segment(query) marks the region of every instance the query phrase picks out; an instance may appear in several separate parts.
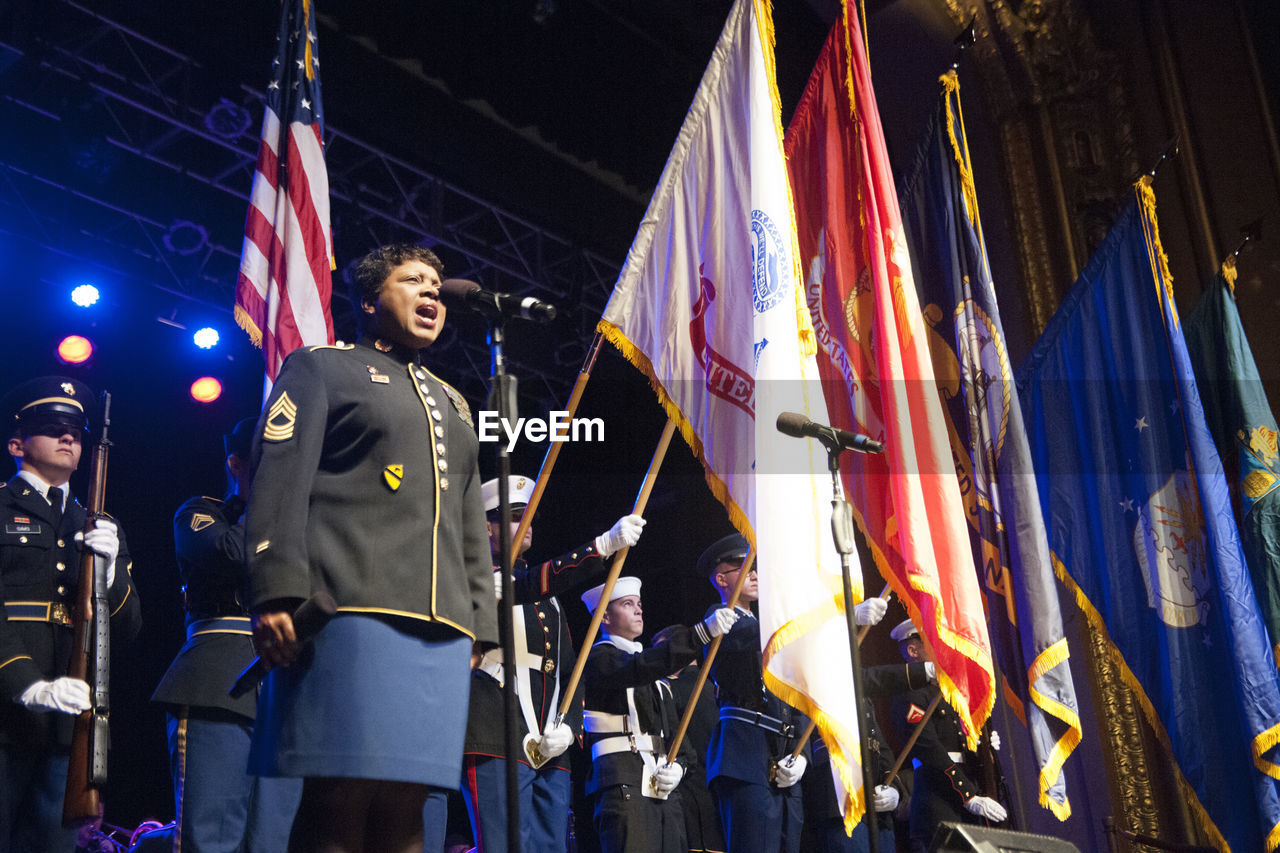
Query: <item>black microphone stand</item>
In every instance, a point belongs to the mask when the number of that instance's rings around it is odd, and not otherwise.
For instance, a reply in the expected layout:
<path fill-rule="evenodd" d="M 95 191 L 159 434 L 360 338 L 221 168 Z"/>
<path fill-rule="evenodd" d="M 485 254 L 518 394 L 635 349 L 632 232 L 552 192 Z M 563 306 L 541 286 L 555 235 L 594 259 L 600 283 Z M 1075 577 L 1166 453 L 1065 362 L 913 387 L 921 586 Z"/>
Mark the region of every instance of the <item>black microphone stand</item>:
<path fill-rule="evenodd" d="M 872 772 L 867 734 L 864 699 L 865 693 L 855 618 L 851 574 L 851 557 L 855 547 L 854 528 L 851 505 L 844 498 L 839 478 L 839 458 L 843 449 L 838 442 L 824 440 L 833 487 L 832 509 L 832 531 L 835 546 L 841 561 L 843 601 L 846 617 L 859 736 L 860 763 L 863 770 L 863 782 L 865 806 L 864 821 L 866 826 L 870 853 L 880 853 L 874 806 L 874 787 L 878 774 Z M 866 782 L 869 776 L 872 781 L 871 786 Z"/>
<path fill-rule="evenodd" d="M 504 739 L 508 852 L 520 853 L 520 839 L 518 762 L 521 745 L 517 727 L 519 711 L 515 691 L 515 666 L 513 608 L 513 567 L 510 524 L 511 514 L 508 486 L 510 471 L 509 453 L 505 442 L 498 440 L 499 550 L 502 595 L 498 605 L 499 636 L 503 659 Z M 491 352 L 491 386 L 488 404 L 491 410 L 496 410 L 500 424 L 511 423 L 517 414 L 516 391 L 516 378 L 507 374 L 503 352 L 505 318 L 499 311 L 485 312 L 489 322 L 488 340 Z"/>

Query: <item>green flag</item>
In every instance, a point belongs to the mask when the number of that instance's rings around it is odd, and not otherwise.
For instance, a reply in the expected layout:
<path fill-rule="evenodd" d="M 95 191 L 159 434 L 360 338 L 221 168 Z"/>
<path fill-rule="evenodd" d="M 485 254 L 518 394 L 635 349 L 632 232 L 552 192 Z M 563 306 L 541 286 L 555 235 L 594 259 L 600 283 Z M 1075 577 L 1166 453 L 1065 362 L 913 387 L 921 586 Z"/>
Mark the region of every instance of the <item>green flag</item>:
<path fill-rule="evenodd" d="M 1255 594 L 1265 618 L 1274 654 L 1280 641 L 1280 465 L 1277 460 L 1277 422 L 1270 407 L 1235 304 L 1233 288 L 1236 276 L 1234 259 L 1229 259 L 1201 296 L 1184 329 L 1208 424 L 1230 479 L 1241 535 Z"/>

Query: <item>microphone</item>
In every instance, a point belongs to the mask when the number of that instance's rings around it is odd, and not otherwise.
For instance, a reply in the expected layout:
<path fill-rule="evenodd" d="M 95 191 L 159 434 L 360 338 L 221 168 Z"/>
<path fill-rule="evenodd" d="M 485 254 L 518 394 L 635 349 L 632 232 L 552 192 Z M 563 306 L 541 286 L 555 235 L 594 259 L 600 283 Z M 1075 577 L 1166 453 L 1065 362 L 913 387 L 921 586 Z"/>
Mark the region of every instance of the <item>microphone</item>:
<path fill-rule="evenodd" d="M 482 288 L 475 281 L 451 278 L 443 281 L 440 287 L 441 295 L 458 298 L 474 310 L 492 317 L 517 317 L 539 323 L 548 323 L 556 317 L 556 308 L 551 304 L 532 297 L 489 291 Z"/>
<path fill-rule="evenodd" d="M 835 447 L 853 450 L 864 453 L 882 453 L 884 449 L 883 443 L 875 440 L 867 436 L 819 424 L 798 413 L 784 412 L 777 417 L 776 427 L 780 432 L 793 437 L 810 437 L 818 439 L 828 448 Z"/>
<path fill-rule="evenodd" d="M 307 643 L 326 626 L 336 611 L 336 603 L 331 594 L 323 590 L 316 593 L 302 603 L 292 615 L 295 634 L 299 643 Z M 254 689 L 272 667 L 259 654 L 238 677 L 234 685 L 229 689 L 228 694 L 233 698 L 239 698 L 249 691 Z"/>

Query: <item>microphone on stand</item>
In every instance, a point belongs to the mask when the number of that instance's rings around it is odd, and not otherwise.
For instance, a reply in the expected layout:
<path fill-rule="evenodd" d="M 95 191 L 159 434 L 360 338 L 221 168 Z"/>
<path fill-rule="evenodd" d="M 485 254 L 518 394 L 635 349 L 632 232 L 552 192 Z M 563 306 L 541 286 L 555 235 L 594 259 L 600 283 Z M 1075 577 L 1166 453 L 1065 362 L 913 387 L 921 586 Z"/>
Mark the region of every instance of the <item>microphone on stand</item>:
<path fill-rule="evenodd" d="M 532 297 L 496 292 L 483 289 L 479 284 L 471 280 L 451 278 L 441 282 L 440 291 L 442 295 L 459 299 L 474 310 L 491 316 L 520 318 L 539 323 L 548 323 L 556 317 L 556 308 L 551 304 Z"/>
<path fill-rule="evenodd" d="M 302 602 L 292 615 L 296 640 L 301 644 L 309 642 L 325 627 L 336 612 L 336 603 L 331 594 L 322 590 Z M 239 676 L 228 692 L 231 697 L 238 698 L 256 687 L 271 667 L 261 656 L 257 656 Z"/>
<path fill-rule="evenodd" d="M 798 413 L 784 412 L 777 417 L 776 427 L 780 432 L 793 437 L 809 437 L 817 439 L 829 448 L 834 447 L 853 450 L 864 453 L 882 453 L 884 449 L 883 443 L 864 435 L 847 431 L 817 423 Z"/>

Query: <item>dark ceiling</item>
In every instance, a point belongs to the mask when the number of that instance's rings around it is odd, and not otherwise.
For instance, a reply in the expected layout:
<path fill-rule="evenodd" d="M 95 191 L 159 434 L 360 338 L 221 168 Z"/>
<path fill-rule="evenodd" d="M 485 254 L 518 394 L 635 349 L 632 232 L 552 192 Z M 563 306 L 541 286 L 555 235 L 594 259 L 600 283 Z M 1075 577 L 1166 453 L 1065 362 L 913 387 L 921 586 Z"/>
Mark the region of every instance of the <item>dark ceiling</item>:
<path fill-rule="evenodd" d="M 319 44 L 337 260 L 335 319 L 341 336 L 350 336 L 340 267 L 380 242 L 410 238 L 437 246 L 450 274 L 475 278 L 493 289 L 535 293 L 562 306 L 563 317 L 549 330 L 527 330 L 512 342 L 512 355 L 531 377 L 526 388 L 544 409 L 565 394 L 727 14 L 730 0 L 502 0 L 498 2 L 368 2 L 318 0 Z M 228 314 L 262 110 L 260 95 L 273 53 L 279 5 L 265 0 L 191 4 L 105 0 L 84 4 L 53 0 L 10 0 L 0 10 L 0 164 L 0 234 L 17 252 L 36 251 L 35 267 L 45 284 L 60 285 L 60 267 L 88 264 L 127 283 L 147 309 L 186 325 L 193 314 Z M 775 8 L 779 84 L 786 120 L 838 6 L 830 0 L 789 0 Z M 463 390 L 474 398 L 483 394 L 483 328 L 459 321 L 454 332 L 465 346 L 441 348 L 440 356 L 473 381 Z"/>

